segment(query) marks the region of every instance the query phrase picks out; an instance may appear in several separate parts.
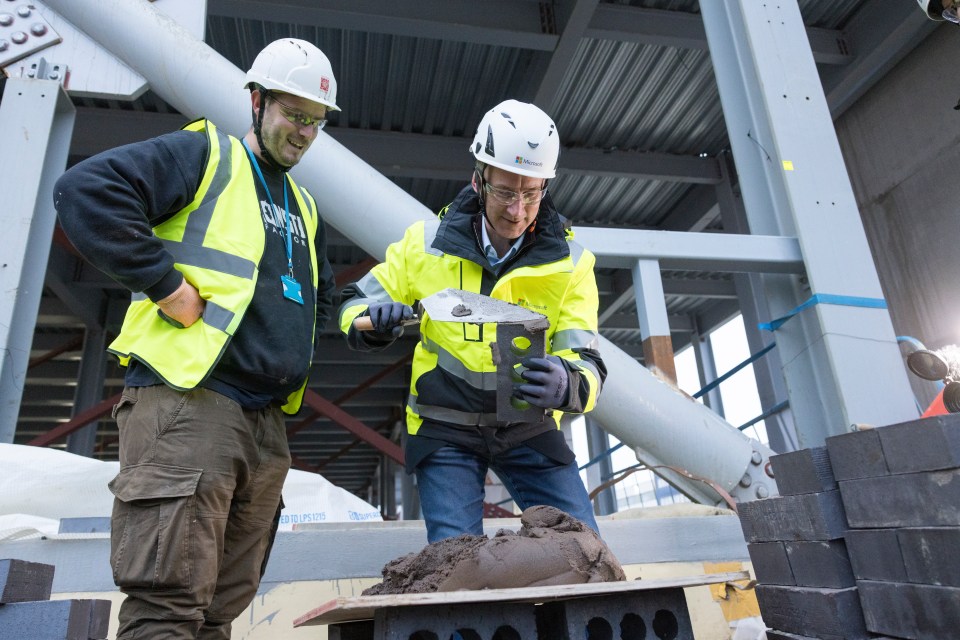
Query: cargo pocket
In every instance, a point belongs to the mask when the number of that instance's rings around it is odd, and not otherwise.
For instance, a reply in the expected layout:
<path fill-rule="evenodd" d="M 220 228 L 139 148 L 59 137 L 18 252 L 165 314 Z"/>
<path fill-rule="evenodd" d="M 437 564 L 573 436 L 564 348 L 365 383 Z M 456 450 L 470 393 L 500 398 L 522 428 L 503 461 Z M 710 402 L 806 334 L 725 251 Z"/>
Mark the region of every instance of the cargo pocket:
<path fill-rule="evenodd" d="M 196 520 L 196 492 L 202 470 L 151 463 L 143 463 L 124 468 L 108 485 L 115 498 L 111 531 L 111 562 L 115 583 L 122 588 L 167 589 L 177 590 L 190 588 L 193 565 L 193 551 Z"/>

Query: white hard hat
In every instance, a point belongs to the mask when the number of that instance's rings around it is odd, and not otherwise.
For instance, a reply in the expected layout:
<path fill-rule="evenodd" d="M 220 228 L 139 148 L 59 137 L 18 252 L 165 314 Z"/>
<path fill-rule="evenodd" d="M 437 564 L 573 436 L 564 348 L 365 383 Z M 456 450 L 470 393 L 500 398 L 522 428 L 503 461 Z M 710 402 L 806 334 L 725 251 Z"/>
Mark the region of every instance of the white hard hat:
<path fill-rule="evenodd" d="M 258 54 L 246 76 L 246 88 L 256 84 L 267 90 L 273 90 L 288 93 L 321 104 L 333 110 L 340 111 L 336 104 L 337 85 L 329 59 L 319 48 L 304 39 L 284 38 L 270 43 Z"/>
<path fill-rule="evenodd" d="M 499 104 L 484 115 L 478 126 L 470 151 L 477 160 L 510 172 L 526 176 L 550 179 L 555 177 L 560 148 L 560 143 L 555 124 L 549 116 L 533 104 L 525 103 L 510 99 Z"/>
<path fill-rule="evenodd" d="M 917 0 L 920 6 L 931 20 L 943 21 L 942 12 L 942 7 L 941 0 Z"/>

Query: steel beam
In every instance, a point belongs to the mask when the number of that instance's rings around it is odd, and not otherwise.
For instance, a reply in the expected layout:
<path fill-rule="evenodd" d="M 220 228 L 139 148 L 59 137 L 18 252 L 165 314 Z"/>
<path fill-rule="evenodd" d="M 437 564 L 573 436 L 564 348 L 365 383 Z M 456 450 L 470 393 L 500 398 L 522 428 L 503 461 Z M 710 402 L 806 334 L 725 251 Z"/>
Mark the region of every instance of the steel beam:
<path fill-rule="evenodd" d="M 36 323 L 56 216 L 52 196 L 54 182 L 66 166 L 68 145 L 74 121 L 74 107 L 57 81 L 10 78 L 6 82 L 0 109 L 0 138 L 4 145 L 0 158 L 0 190 L 4 195 L 4 206 L 0 208 L 0 227 L 3 231 L 5 248 L 0 263 L 0 443 L 13 443 L 34 328 Z"/>
<path fill-rule="evenodd" d="M 750 228 L 754 233 L 796 236 L 803 252 L 806 278 L 768 278 L 765 283 L 771 310 L 779 318 L 815 294 L 831 294 L 848 300 L 879 299 L 883 296 L 796 0 L 762 4 L 751 0 L 701 3 L 706 31 Z M 841 305 L 820 304 L 800 314 L 777 331 L 777 340 L 802 446 L 819 446 L 827 436 L 847 432 L 854 423 L 884 425 L 917 417 L 915 407 L 887 310 L 851 304 Z"/>

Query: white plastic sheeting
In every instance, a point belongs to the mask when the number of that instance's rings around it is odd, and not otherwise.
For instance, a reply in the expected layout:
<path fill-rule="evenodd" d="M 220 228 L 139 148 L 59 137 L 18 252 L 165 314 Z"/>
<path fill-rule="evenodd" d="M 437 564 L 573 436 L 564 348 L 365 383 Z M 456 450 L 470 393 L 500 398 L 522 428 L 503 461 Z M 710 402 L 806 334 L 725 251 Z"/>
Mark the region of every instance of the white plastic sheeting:
<path fill-rule="evenodd" d="M 0 443 L 0 530 L 0 540 L 58 534 L 60 518 L 109 517 L 112 509 L 113 496 L 107 487 L 108 482 L 119 472 L 119 463 L 94 460 L 56 449 Z M 296 524 L 324 522 L 378 521 L 383 519 L 376 508 L 316 474 L 292 469 L 284 485 L 283 498 L 286 506 L 281 515 L 280 530 L 291 530 Z"/>

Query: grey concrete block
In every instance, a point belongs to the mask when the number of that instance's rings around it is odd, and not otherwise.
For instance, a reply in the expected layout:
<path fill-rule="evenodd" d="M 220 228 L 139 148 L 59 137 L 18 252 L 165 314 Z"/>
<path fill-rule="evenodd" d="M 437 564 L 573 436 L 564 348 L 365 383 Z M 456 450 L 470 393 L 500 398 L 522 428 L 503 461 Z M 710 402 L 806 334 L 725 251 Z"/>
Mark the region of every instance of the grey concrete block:
<path fill-rule="evenodd" d="M 33 601 L 48 600 L 51 593 L 55 569 L 53 565 L 16 559 L 1 559 L 0 564 L 0 604 Z"/>
<path fill-rule="evenodd" d="M 864 430 L 826 438 L 825 442 L 835 479 L 839 481 L 888 475 L 888 471 L 877 429 Z"/>
<path fill-rule="evenodd" d="M 409 640 L 413 638 L 451 638 L 457 632 L 466 637 L 493 638 L 495 633 L 506 638 L 537 638 L 535 605 L 531 603 L 502 602 L 498 603 L 478 603 L 447 605 L 428 605 L 412 607 L 392 607 L 379 609 L 374 613 L 375 631 L 373 640 Z"/>
<path fill-rule="evenodd" d="M 867 628 L 876 633 L 917 640 L 943 640 L 957 637 L 960 629 L 960 589 L 954 587 L 884 582 L 858 581 L 858 588 Z"/>
<path fill-rule="evenodd" d="M 89 600 L 49 600 L 45 601 L 11 603 L 0 606 L 0 640 L 23 640 L 27 638 L 34 640 L 102 640 L 106 638 L 109 618 L 109 601 Z"/>
<path fill-rule="evenodd" d="M 792 572 L 797 586 L 806 587 L 843 588 L 856 586 L 844 539 L 823 541 L 793 541 L 784 543 Z"/>
<path fill-rule="evenodd" d="M 847 522 L 838 490 L 817 493 L 789 496 L 779 496 L 738 504 L 738 510 L 741 521 L 748 520 L 749 534 L 748 542 L 763 542 L 779 540 L 828 540 L 842 538 L 847 528 Z M 747 528 L 743 529 L 747 536 Z"/>
<path fill-rule="evenodd" d="M 374 636 L 374 624 L 373 620 L 360 621 L 341 623 L 328 625 L 328 640 L 372 640 Z"/>
<path fill-rule="evenodd" d="M 781 541 L 748 543 L 748 551 L 757 581 L 762 584 L 768 584 L 792 586 L 796 584 L 785 549 L 785 543 Z"/>
<path fill-rule="evenodd" d="M 792 495 L 833 490 L 838 489 L 826 447 L 811 448 L 770 456 L 770 462 L 780 495 Z"/>
<path fill-rule="evenodd" d="M 840 481 L 840 491 L 850 528 L 922 527 L 927 526 L 960 526 L 960 469 L 953 469 L 844 481 Z"/>
<path fill-rule="evenodd" d="M 960 414 L 949 414 L 900 423 L 884 427 L 877 430 L 887 467 L 890 473 L 895 474 L 949 469 L 960 467 Z"/>
<path fill-rule="evenodd" d="M 667 638 L 679 640 L 695 640 L 683 590 L 678 588 L 621 594 L 608 594 L 600 596 L 568 599 L 543 603 L 537 607 L 537 638 L 548 638 L 552 640 L 580 640 L 587 638 Z M 483 636 L 484 637 L 509 638 L 514 637 L 509 635 Z"/>
<path fill-rule="evenodd" d="M 930 584 L 940 586 L 960 587 L 960 561 L 957 556 L 960 551 L 960 528 L 954 527 L 944 528 L 903 528 L 896 531 L 906 573 L 906 582 Z"/>
<path fill-rule="evenodd" d="M 762 617 L 765 623 L 773 628 L 791 633 L 810 636 L 823 640 L 865 640 L 872 638 L 865 625 L 856 587 L 841 589 L 828 589 L 763 585 L 757 585 L 756 592 Z"/>
<path fill-rule="evenodd" d="M 907 577 L 899 542 L 897 529 L 852 529 L 847 532 L 845 541 L 853 573 L 857 580 L 875 580 L 895 582 L 907 582 Z"/>

